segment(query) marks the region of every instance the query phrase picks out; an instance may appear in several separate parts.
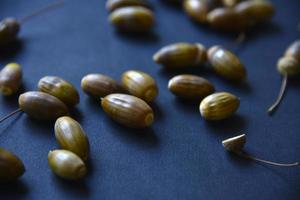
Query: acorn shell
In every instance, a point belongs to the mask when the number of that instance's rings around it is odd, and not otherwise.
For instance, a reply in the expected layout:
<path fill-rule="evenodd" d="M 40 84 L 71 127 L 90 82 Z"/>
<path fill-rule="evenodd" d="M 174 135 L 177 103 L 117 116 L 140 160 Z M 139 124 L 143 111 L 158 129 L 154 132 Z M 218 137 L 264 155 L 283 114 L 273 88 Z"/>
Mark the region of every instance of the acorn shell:
<path fill-rule="evenodd" d="M 87 169 L 85 163 L 81 160 L 82 159 L 72 152 L 67 150 L 53 150 L 48 153 L 48 163 L 53 172 L 60 177 L 69 180 L 77 180 L 82 178 L 86 175 L 87 171 Z"/>
<path fill-rule="evenodd" d="M 131 70 L 124 73 L 123 72 L 122 79 L 122 83 L 124 87 L 129 93 L 146 101 L 147 102 L 152 102 L 157 97 L 158 93 L 158 88 L 154 79 L 148 74 L 140 71 Z"/>
<path fill-rule="evenodd" d="M 207 120 L 220 120 L 228 118 L 234 114 L 238 108 L 240 103 L 239 99 L 235 96 L 229 93 L 225 92 L 220 92 L 209 95 L 201 101 L 199 109 L 200 109 L 201 116 Z"/>
<path fill-rule="evenodd" d="M 20 65 L 16 63 L 9 63 L 1 70 L 0 75 L 0 93 L 6 96 L 8 96 L 18 93 L 16 92 L 20 89 L 22 82 L 22 69 Z"/>
<path fill-rule="evenodd" d="M 113 93 L 119 93 L 124 92 L 124 88 L 116 81 L 110 77 L 102 74 L 89 74 L 85 76 L 84 76 L 81 81 L 81 86 L 84 92 L 90 96 L 94 98 L 99 99 Z"/>
<path fill-rule="evenodd" d="M 186 74 L 181 74 L 183 75 L 178 75 L 169 80 L 168 87 L 169 90 L 175 95 L 181 98 L 188 99 L 199 100 L 213 93 L 215 90 L 214 86 L 207 80 L 199 76 Z"/>
<path fill-rule="evenodd" d="M 89 151 L 89 142 L 87 136 L 79 123 L 75 120 L 67 116 L 65 116 L 57 119 L 55 123 L 55 136 L 57 141 L 62 149 L 63 149 L 71 151 L 76 154 L 80 157 L 85 161 L 88 159 Z"/>
<path fill-rule="evenodd" d="M 188 16 L 192 18 L 195 21 L 203 24 L 207 22 L 207 15 L 210 10 L 210 8 L 207 0 L 184 0 L 184 4 L 183 5 L 184 9 Z"/>
<path fill-rule="evenodd" d="M 4 18 L 0 23 L 0 47 L 6 46 L 7 45 L 12 42 L 16 40 L 20 29 L 20 25 L 18 21 L 14 18 Z"/>
<path fill-rule="evenodd" d="M 176 44 L 171 44 L 166 46 L 162 48 L 156 53 L 154 54 L 153 59 L 156 63 L 161 64 L 166 67 L 170 69 L 173 68 L 181 68 L 198 65 L 204 63 L 205 60 L 206 62 L 206 50 L 204 46 L 202 44 L 198 43 L 194 44 L 188 43 L 174 43 Z"/>
<path fill-rule="evenodd" d="M 134 96 L 123 94 L 111 94 L 102 99 L 101 104 L 103 109 L 107 115 L 117 122 L 131 128 L 144 128 L 149 126 L 153 123 L 154 117 L 153 112 L 151 108 L 146 102 L 139 98 Z"/>
<path fill-rule="evenodd" d="M 300 62 L 294 57 L 289 56 L 285 56 L 281 58 L 280 58 L 277 64 L 277 70 L 283 75 L 287 74 L 289 76 L 294 76 L 299 74 L 300 72 Z"/>
<path fill-rule="evenodd" d="M 146 32 L 150 30 L 154 25 L 154 16 L 151 10 L 140 6 L 131 6 L 129 7 L 125 7 L 117 9 L 112 12 L 109 17 L 109 21 L 119 30 L 125 32 Z"/>
<path fill-rule="evenodd" d="M 226 79 L 240 81 L 246 79 L 247 75 L 247 72 L 244 66 L 240 61 L 238 57 L 231 52 L 219 46 L 214 46 L 209 49 L 208 54 L 208 59 L 215 72 Z"/>
<path fill-rule="evenodd" d="M 17 180 L 20 177 L 24 174 L 25 170 L 24 164 L 23 163 L 17 156 L 6 150 L 2 148 L 0 148 L 0 182 L 13 181 Z"/>
<path fill-rule="evenodd" d="M 71 107 L 76 105 L 79 103 L 80 99 L 78 91 L 76 89 L 72 84 L 61 78 L 56 76 L 45 76 L 39 80 L 38 85 L 39 91 L 44 92 L 56 97 L 66 104 L 66 105 Z"/>
<path fill-rule="evenodd" d="M 31 92 L 26 92 L 20 95 L 19 98 L 19 108 L 31 117 L 38 120 L 55 120 L 59 117 L 64 116 L 69 114 L 68 109 L 66 105 L 61 101 L 57 98 L 53 96 L 43 92 L 33 91 L 29 91 Z"/>

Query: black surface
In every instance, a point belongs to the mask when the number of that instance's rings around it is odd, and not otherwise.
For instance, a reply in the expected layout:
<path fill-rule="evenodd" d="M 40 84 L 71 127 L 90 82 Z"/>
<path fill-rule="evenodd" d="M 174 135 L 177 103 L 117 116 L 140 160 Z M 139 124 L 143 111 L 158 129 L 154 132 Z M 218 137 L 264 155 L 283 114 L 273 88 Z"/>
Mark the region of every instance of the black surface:
<path fill-rule="evenodd" d="M 48 151 L 58 147 L 53 134 L 53 124 L 40 122 L 29 119 L 25 114 L 8 120 L 0 126 L 0 146 L 10 150 L 20 156 L 26 165 L 27 171 L 17 184 L 0 184 L 0 199 L 163 199 L 228 199 L 233 200 L 274 199 L 300 199 L 300 168 L 276 168 L 247 161 L 232 156 L 225 152 L 221 145 L 222 139 L 235 135 L 240 132 L 246 133 L 248 141 L 246 148 L 252 154 L 275 161 L 292 162 L 300 159 L 300 136 L 299 77 L 288 82 L 288 91 L 281 106 L 272 118 L 267 115 L 266 110 L 278 93 L 281 78 L 275 69 L 277 60 L 289 43 L 299 37 L 296 27 L 300 20 L 300 1 L 296 0 L 283 1 L 279 0 L 274 1 L 278 12 L 271 22 L 252 31 L 240 49 L 238 54 L 250 73 L 246 84 L 231 84 L 205 69 L 190 69 L 183 72 L 196 74 L 206 77 L 214 83 L 218 91 L 230 91 L 241 98 L 241 106 L 236 115 L 228 120 L 213 123 L 204 121 L 199 114 L 198 105 L 179 101 L 167 91 L 167 80 L 180 72 L 166 72 L 152 61 L 152 54 L 161 47 L 170 43 L 183 41 L 200 42 L 207 46 L 216 44 L 229 45 L 236 36 L 221 34 L 205 27 L 199 26 L 190 21 L 181 10 L 157 1 L 153 1 L 157 24 L 152 34 L 140 36 L 119 35 L 107 22 L 108 13 L 105 11 L 105 0 L 93 0 L 87 1 L 73 0 L 67 2 L 64 7 L 38 17 L 23 25 L 20 35 L 20 40 L 10 52 L 1 52 L 0 59 L 1 67 L 10 62 L 15 61 L 23 65 L 25 90 L 35 90 L 38 80 L 45 75 L 58 75 L 70 81 L 79 89 L 81 79 L 85 74 L 93 72 L 103 73 L 119 79 L 122 72 L 129 69 L 138 69 L 151 74 L 158 82 L 160 94 L 153 106 L 156 119 L 152 127 L 146 130 L 131 130 L 118 125 L 105 116 L 98 102 L 92 101 L 80 90 L 81 101 L 77 108 L 75 117 L 82 125 L 88 134 L 91 145 L 91 161 L 89 165 L 89 174 L 85 180 L 73 183 L 62 180 L 53 175 L 48 167 L 47 158 Z M 0 17 L 14 16 L 21 17 L 34 11 L 53 1 L 42 1 L 0 0 Z M 17 108 L 17 96 L 10 98 L 0 98 L 0 112 L 1 116 Z"/>

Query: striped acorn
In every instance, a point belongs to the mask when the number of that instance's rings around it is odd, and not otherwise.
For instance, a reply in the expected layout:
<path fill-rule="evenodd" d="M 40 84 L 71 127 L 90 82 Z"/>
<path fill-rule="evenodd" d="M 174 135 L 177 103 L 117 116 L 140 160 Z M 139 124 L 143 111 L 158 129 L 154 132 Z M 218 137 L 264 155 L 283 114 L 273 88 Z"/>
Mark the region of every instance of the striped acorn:
<path fill-rule="evenodd" d="M 183 75 L 178 75 L 169 80 L 168 87 L 168 89 L 175 95 L 181 98 L 188 99 L 199 100 L 213 93 L 215 90 L 214 86 L 207 80 L 199 76 L 186 74 L 181 74 Z"/>
<path fill-rule="evenodd" d="M 144 128 L 149 126 L 153 123 L 154 117 L 153 111 L 149 105 L 146 102 L 139 98 L 134 96 L 123 94 L 111 94 L 102 99 L 101 104 L 103 109 L 106 113 L 109 116 L 117 122 L 131 128 Z"/>
<path fill-rule="evenodd" d="M 109 21 L 119 30 L 125 32 L 145 32 L 150 30 L 154 25 L 154 16 L 151 10 L 144 7 L 138 6 L 131 6 L 129 7 L 125 7 L 117 9 L 111 13 L 109 17 Z"/>
<path fill-rule="evenodd" d="M 202 117 L 207 120 L 220 120 L 228 118 L 234 114 L 238 108 L 240 103 L 239 98 L 229 93 L 225 92 L 218 92 L 220 93 L 215 93 L 208 96 L 202 100 L 199 107 Z"/>
<path fill-rule="evenodd" d="M 85 164 L 81 159 L 81 158 L 72 152 L 67 150 L 53 150 L 48 153 L 48 162 L 49 166 L 54 173 L 60 177 L 69 180 L 77 180 L 82 178 L 86 175 L 87 171 L 86 165 Z"/>
<path fill-rule="evenodd" d="M 110 77 L 102 74 L 89 74 L 85 76 L 84 76 L 81 81 L 81 87 L 85 93 L 94 98 L 99 99 L 113 93 L 119 93 L 124 91 L 123 87 L 116 81 Z"/>
<path fill-rule="evenodd" d="M 17 180 L 20 177 L 24 174 L 25 170 L 24 164 L 23 163 L 17 156 L 6 150 L 2 148 L 0 148 L 0 182 L 13 181 Z"/>
<path fill-rule="evenodd" d="M 145 0 L 107 0 L 106 5 L 106 9 L 110 12 L 122 7 L 135 6 L 150 7 L 149 3 Z"/>
<path fill-rule="evenodd" d="M 160 64 L 168 68 L 183 68 L 185 67 L 198 65 L 204 63 L 206 60 L 206 50 L 204 46 L 202 44 L 198 43 L 194 44 L 188 43 L 174 43 L 176 44 L 171 44 L 166 46 L 162 48 L 156 53 L 154 54 L 153 59 L 156 63 Z"/>
<path fill-rule="evenodd" d="M 243 1 L 236 5 L 235 9 L 234 7 L 235 12 L 239 13 L 239 14 L 244 16 L 252 21 L 252 24 L 261 22 L 269 20 L 274 14 L 275 13 L 275 9 L 272 3 L 266 0 L 246 0 L 248 1 Z"/>
<path fill-rule="evenodd" d="M 284 55 L 285 56 L 289 56 L 293 57 L 299 61 L 300 63 L 300 40 L 297 40 L 291 44 L 287 49 Z"/>
<path fill-rule="evenodd" d="M 38 84 L 39 91 L 44 92 L 56 97 L 66 104 L 66 105 L 71 107 L 76 105 L 79 103 L 80 99 L 79 95 L 76 89 L 72 84 L 61 78 L 56 76 L 46 76 L 42 78 L 41 78 Z"/>
<path fill-rule="evenodd" d="M 9 63 L 1 70 L 0 75 L 0 93 L 6 96 L 9 96 L 14 94 L 20 89 L 22 82 L 22 69 L 20 65 L 16 63 Z"/>
<path fill-rule="evenodd" d="M 149 74 L 139 71 L 130 70 L 122 74 L 122 83 L 124 87 L 129 93 L 146 101 L 147 102 L 152 102 L 157 97 L 158 93 L 158 88 L 155 81 Z"/>
<path fill-rule="evenodd" d="M 79 123 L 70 117 L 65 116 L 57 119 L 55 123 L 55 136 L 57 141 L 62 149 L 63 149 L 71 151 L 79 156 L 82 160 L 86 161 L 88 159 L 89 151 L 89 142 L 87 136 Z"/>
<path fill-rule="evenodd" d="M 4 18 L 0 23 L 0 48 L 7 45 L 12 42 L 16 40 L 17 38 L 17 36 L 20 30 L 20 26 L 19 22 L 16 19 L 12 18 Z"/>
<path fill-rule="evenodd" d="M 208 22 L 211 26 L 212 27 L 219 30 L 231 32 L 239 32 L 243 31 L 247 28 L 249 24 L 249 20 L 248 19 L 231 8 L 216 8 L 209 12 L 209 13 L 207 17 Z"/>
<path fill-rule="evenodd" d="M 20 109 L 31 117 L 35 119 L 42 120 L 55 120 L 59 117 L 64 116 L 69 114 L 68 109 L 66 105 L 61 101 L 57 98 L 53 96 L 43 92 L 34 91 L 30 91 L 22 94 L 19 97 L 19 105 Z"/>
<path fill-rule="evenodd" d="M 235 80 L 240 81 L 246 79 L 247 73 L 245 68 L 241 62 L 240 61 L 238 57 L 231 52 L 219 46 L 212 46 L 208 51 L 208 59 L 211 65 L 212 66 L 216 73 L 225 78 L 231 80 Z"/>

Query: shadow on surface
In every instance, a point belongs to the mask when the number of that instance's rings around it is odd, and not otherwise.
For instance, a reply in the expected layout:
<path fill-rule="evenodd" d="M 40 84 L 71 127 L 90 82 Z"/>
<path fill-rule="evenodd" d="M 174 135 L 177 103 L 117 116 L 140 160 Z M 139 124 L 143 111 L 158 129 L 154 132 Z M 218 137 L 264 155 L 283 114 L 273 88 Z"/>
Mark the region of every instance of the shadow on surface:
<path fill-rule="evenodd" d="M 24 199 L 27 194 L 29 191 L 29 189 L 25 183 L 20 180 L 15 181 L 17 182 L 4 183 L 0 183 L 0 199 Z"/>
<path fill-rule="evenodd" d="M 124 40 L 126 40 L 133 43 L 136 42 L 140 43 L 144 45 L 148 43 L 154 43 L 159 41 L 159 37 L 156 33 L 152 31 L 144 33 L 135 33 L 127 32 L 117 31 L 116 29 L 115 33 L 118 37 Z"/>
<path fill-rule="evenodd" d="M 18 39 L 13 42 L 5 46 L 0 48 L 0 60 L 2 60 L 10 62 L 12 58 L 22 50 L 24 45 L 24 40 L 22 39 Z"/>
<path fill-rule="evenodd" d="M 111 119 L 107 118 L 105 123 L 109 124 L 110 126 L 109 128 L 114 130 L 110 132 L 115 135 L 124 141 L 131 144 L 133 143 L 144 148 L 153 148 L 158 146 L 159 144 L 159 139 L 154 131 L 151 127 L 147 128 L 139 129 L 128 128 L 121 125 L 115 122 Z"/>
<path fill-rule="evenodd" d="M 72 195 L 76 195 L 83 198 L 88 198 L 90 194 L 90 191 L 84 179 L 76 181 L 73 181 L 65 180 L 53 174 L 52 179 L 53 179 L 53 183 L 57 185 L 56 188 L 58 188 L 65 193 L 72 193 Z"/>

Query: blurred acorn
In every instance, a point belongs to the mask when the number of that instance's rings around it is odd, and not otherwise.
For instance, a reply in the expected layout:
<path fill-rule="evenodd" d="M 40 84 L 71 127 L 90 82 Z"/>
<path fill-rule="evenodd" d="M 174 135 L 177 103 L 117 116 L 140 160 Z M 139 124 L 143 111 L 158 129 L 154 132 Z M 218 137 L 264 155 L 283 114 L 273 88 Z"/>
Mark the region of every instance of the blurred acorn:
<path fill-rule="evenodd" d="M 9 96 L 15 94 L 20 89 L 22 82 L 22 69 L 20 65 L 16 63 L 8 63 L 0 72 L 0 93 L 6 96 Z"/>
<path fill-rule="evenodd" d="M 122 7 L 135 6 L 140 6 L 149 8 L 150 6 L 149 2 L 145 0 L 107 0 L 106 5 L 106 9 L 110 12 Z"/>

